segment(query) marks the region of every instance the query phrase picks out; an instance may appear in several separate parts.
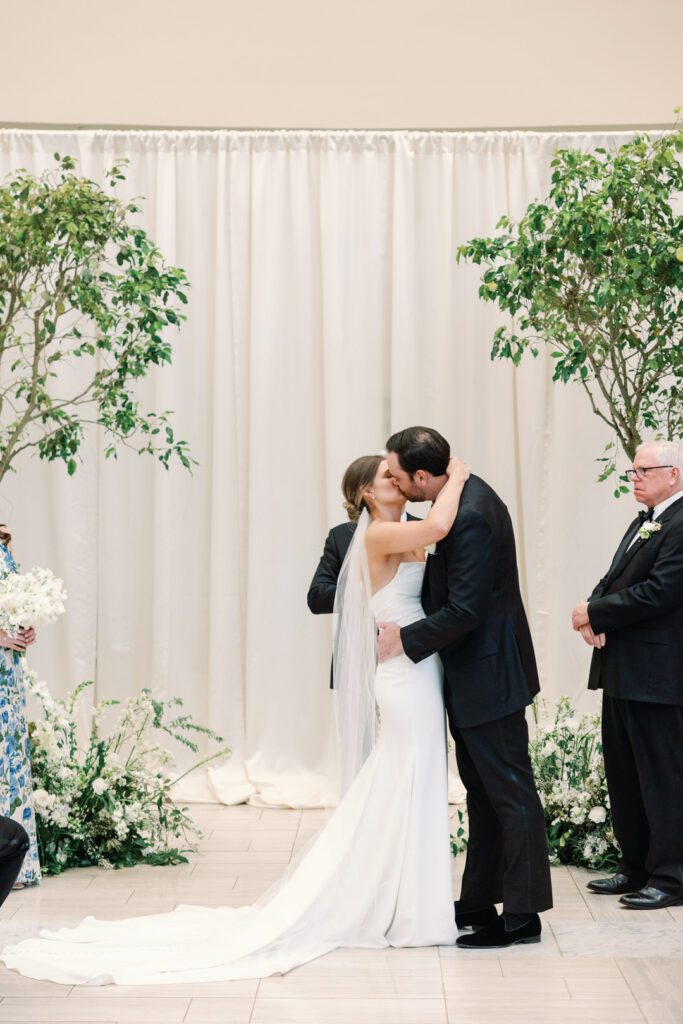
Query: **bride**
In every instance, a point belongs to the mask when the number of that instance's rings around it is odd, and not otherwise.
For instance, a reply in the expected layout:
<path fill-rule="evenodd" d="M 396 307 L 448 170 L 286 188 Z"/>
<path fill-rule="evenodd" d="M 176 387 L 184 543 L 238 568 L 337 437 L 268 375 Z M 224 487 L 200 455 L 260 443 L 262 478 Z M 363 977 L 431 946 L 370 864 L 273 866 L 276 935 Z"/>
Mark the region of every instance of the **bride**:
<path fill-rule="evenodd" d="M 335 708 L 339 741 L 341 798 L 336 811 L 284 878 L 255 905 L 238 908 L 177 907 L 172 913 L 115 921 L 87 918 L 76 928 L 50 932 L 3 949 L 0 960 L 26 976 L 68 984 L 127 985 L 247 979 L 285 972 L 341 946 L 373 948 L 452 944 L 456 938 L 451 882 L 445 722 L 441 664 L 436 654 L 414 665 L 405 655 L 376 665 L 376 621 L 392 621 L 405 626 L 425 616 L 420 603 L 425 547 L 445 537 L 453 524 L 469 469 L 457 459 L 450 459 L 447 482 L 424 521 L 401 522 L 404 500 L 380 455 L 358 458 L 346 471 L 342 486 L 350 519 L 359 522 L 339 577 L 335 607 L 337 618 L 334 653 Z"/>

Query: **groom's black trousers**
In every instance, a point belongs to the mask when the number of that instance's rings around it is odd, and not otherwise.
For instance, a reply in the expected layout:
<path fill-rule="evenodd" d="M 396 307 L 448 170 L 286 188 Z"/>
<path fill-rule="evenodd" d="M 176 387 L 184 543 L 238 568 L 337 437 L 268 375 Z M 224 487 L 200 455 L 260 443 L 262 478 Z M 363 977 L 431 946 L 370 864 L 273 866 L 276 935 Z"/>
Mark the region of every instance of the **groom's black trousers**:
<path fill-rule="evenodd" d="M 468 903 L 485 906 L 502 902 L 504 911 L 511 913 L 539 913 L 553 906 L 548 853 L 543 810 L 535 785 L 528 750 L 528 729 L 523 709 L 508 716 L 479 726 L 452 729 L 460 777 L 467 790 L 469 836 L 460 898 Z"/>

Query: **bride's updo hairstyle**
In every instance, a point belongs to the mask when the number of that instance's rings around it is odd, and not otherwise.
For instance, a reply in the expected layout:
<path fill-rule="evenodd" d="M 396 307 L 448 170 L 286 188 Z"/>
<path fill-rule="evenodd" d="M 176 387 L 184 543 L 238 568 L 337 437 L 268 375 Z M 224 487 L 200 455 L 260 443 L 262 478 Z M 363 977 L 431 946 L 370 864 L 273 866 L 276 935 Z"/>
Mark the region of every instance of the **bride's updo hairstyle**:
<path fill-rule="evenodd" d="M 363 510 L 368 507 L 363 497 L 363 493 L 372 486 L 383 456 L 377 455 L 368 455 L 359 457 L 351 463 L 344 474 L 341 487 L 344 498 L 344 506 L 350 521 L 357 522 Z"/>

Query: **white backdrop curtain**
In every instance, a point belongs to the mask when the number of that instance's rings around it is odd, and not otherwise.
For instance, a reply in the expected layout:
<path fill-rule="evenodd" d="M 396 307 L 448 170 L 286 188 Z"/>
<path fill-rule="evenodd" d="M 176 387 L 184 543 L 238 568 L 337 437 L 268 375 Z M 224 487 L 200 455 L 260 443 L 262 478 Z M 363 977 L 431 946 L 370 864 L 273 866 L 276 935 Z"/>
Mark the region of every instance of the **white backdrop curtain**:
<path fill-rule="evenodd" d="M 16 553 L 24 565 L 46 564 L 65 579 L 70 595 L 67 616 L 42 632 L 31 662 L 59 695 L 84 678 L 95 678 L 97 697 L 124 697 L 144 686 L 182 698 L 195 717 L 224 735 L 234 751 L 229 764 L 196 783 L 198 793 L 222 799 L 311 806 L 329 801 L 334 760 L 329 690 L 330 622 L 307 612 L 306 592 L 328 528 L 342 519 L 339 479 L 353 457 L 380 449 L 390 432 L 413 423 L 433 424 L 508 503 L 516 527 L 521 577 L 547 700 L 567 692 L 584 711 L 597 706 L 585 689 L 589 651 L 569 626 L 569 612 L 603 573 L 632 510 L 631 499 L 614 502 L 609 486 L 597 484 L 597 456 L 610 438 L 576 387 L 552 385 L 547 354 L 515 371 L 510 364 L 489 361 L 490 340 L 500 315 L 477 298 L 479 272 L 455 263 L 456 246 L 473 235 L 493 232 L 500 214 L 518 215 L 549 187 L 550 161 L 556 147 L 616 146 L 626 137 L 615 133 L 148 132 L 3 130 L 0 134 L 0 177 L 22 166 L 38 173 L 51 165 L 53 152 L 73 154 L 82 173 L 102 183 L 104 171 L 123 156 L 130 162 L 121 196 L 144 196 L 142 222 L 170 262 L 184 266 L 192 283 L 188 319 L 177 339 L 173 367 L 152 374 L 142 393 L 157 409 L 175 409 L 175 425 L 200 463 L 193 475 L 124 453 L 117 462 L 103 461 L 101 436 L 89 435 L 76 476 L 69 480 L 63 467 L 25 459 L 1 487 L 0 516 L 14 531 Z"/>

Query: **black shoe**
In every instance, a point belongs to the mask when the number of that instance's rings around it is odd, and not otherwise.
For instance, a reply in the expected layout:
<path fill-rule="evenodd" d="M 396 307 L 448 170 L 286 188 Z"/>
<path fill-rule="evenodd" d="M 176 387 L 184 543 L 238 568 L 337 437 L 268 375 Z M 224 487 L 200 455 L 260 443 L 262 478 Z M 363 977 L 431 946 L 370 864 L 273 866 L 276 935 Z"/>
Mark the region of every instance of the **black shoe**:
<path fill-rule="evenodd" d="M 475 910 L 470 910 L 460 909 L 460 901 L 455 901 L 454 905 L 456 926 L 460 930 L 470 928 L 475 929 L 494 925 L 498 919 L 497 909 L 493 906 L 486 907 Z"/>
<path fill-rule="evenodd" d="M 586 887 L 590 891 L 597 894 L 606 895 L 621 895 L 635 892 L 640 888 L 643 883 L 632 879 L 620 872 L 609 878 L 597 879 L 588 882 Z"/>
<path fill-rule="evenodd" d="M 680 896 L 658 889 L 652 886 L 645 886 L 640 890 L 621 897 L 619 901 L 625 908 L 637 910 L 653 910 L 681 904 L 683 900 Z"/>
<path fill-rule="evenodd" d="M 540 942 L 541 928 L 540 918 L 535 914 L 528 922 L 510 931 L 506 930 L 503 916 L 499 916 L 495 925 L 477 931 L 470 935 L 460 936 L 456 941 L 456 946 L 461 948 L 480 949 L 501 948 L 517 944 L 533 943 Z"/>

